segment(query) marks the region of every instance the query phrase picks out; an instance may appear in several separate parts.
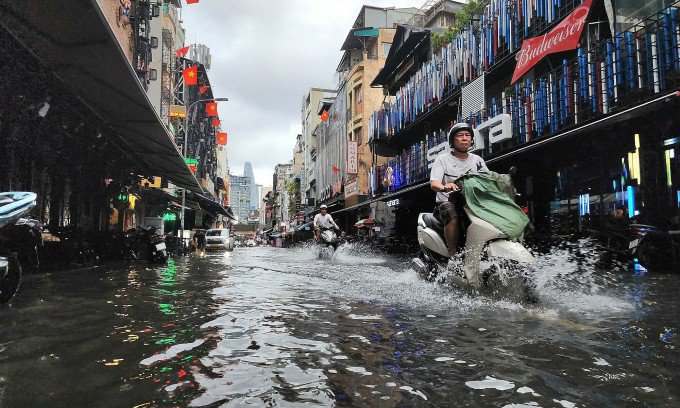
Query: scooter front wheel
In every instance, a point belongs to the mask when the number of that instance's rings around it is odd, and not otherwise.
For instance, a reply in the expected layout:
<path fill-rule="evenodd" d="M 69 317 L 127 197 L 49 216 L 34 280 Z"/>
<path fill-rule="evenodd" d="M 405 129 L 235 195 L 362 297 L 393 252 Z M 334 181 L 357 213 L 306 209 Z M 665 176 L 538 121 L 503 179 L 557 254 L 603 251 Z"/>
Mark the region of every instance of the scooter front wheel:
<path fill-rule="evenodd" d="M 21 265 L 15 256 L 11 254 L 3 255 L 8 261 L 7 273 L 4 277 L 0 278 L 0 304 L 8 303 L 17 291 L 20 285 L 22 273 Z"/>

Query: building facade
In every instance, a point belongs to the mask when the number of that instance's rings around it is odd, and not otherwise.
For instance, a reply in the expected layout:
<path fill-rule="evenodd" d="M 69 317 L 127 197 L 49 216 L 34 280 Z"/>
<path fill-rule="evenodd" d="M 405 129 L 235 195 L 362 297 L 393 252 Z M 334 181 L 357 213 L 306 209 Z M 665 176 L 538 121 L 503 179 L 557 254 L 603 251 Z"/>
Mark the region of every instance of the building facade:
<path fill-rule="evenodd" d="M 666 1 L 638 2 L 597 0 L 555 3 L 522 0 L 517 8 L 505 8 L 500 14 L 487 7 L 442 49 L 432 50 L 428 59 L 417 63 L 405 77 L 399 67 L 412 62 L 408 55 L 420 55 L 421 42 L 401 41 L 402 49 L 387 60 L 381 85 L 395 100 L 373 114 L 368 137 L 376 153 L 388 156 L 399 153 L 385 164 L 374 167 L 372 197 L 362 205 L 378 201 L 392 202 L 406 234 L 414 232 L 417 212 L 431 209 L 435 199 L 428 186 L 430 164 L 446 145 L 446 134 L 452 122 L 466 121 L 476 127 L 474 152 L 484 157 L 492 170 L 505 173 L 512 165 L 520 169 L 515 181 L 532 221 L 540 230 L 570 232 L 595 228 L 610 218 L 624 216 L 664 225 L 676 214 L 680 205 L 680 149 L 679 80 L 678 26 L 672 22 L 678 6 Z M 560 47 L 558 52 L 551 51 L 553 44 Z"/>
<path fill-rule="evenodd" d="M 319 112 L 319 107 L 322 102 L 329 104 L 337 93 L 335 90 L 316 88 L 311 88 L 303 98 L 301 108 L 302 132 L 302 159 L 301 184 L 302 204 L 305 205 L 308 212 L 315 207 L 317 188 L 316 169 L 317 151 L 317 138 L 314 133 L 315 128 L 321 123 L 321 115 Z"/>

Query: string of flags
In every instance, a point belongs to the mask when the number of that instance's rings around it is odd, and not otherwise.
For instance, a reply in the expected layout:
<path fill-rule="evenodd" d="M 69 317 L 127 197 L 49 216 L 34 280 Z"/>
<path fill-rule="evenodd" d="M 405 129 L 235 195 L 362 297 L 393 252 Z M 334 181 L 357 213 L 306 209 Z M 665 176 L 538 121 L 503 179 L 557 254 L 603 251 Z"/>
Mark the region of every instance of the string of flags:
<path fill-rule="evenodd" d="M 182 70 L 182 73 L 184 80 L 185 85 L 197 85 L 198 83 L 198 68 L 197 66 L 193 66 Z"/>
<path fill-rule="evenodd" d="M 189 46 L 186 46 L 175 51 L 178 58 L 181 58 L 185 56 L 188 52 L 190 48 Z"/>
<path fill-rule="evenodd" d="M 218 132 L 216 136 L 216 143 L 219 145 L 226 145 L 227 143 L 227 133 L 225 132 Z"/>
<path fill-rule="evenodd" d="M 208 117 L 214 117 L 218 116 L 217 107 L 217 102 L 207 102 L 206 105 L 206 113 Z"/>

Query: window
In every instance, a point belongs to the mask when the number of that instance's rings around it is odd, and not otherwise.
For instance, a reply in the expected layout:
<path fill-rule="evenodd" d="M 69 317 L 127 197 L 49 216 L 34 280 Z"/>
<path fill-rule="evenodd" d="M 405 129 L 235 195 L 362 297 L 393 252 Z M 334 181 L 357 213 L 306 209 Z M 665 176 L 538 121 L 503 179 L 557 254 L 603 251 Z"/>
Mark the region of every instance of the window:
<path fill-rule="evenodd" d="M 358 105 L 362 102 L 362 85 L 360 83 L 355 89 L 357 106 Z"/>
<path fill-rule="evenodd" d="M 388 55 L 392 44 L 390 43 L 383 42 L 382 45 L 382 55 L 383 57 L 387 57 Z"/>

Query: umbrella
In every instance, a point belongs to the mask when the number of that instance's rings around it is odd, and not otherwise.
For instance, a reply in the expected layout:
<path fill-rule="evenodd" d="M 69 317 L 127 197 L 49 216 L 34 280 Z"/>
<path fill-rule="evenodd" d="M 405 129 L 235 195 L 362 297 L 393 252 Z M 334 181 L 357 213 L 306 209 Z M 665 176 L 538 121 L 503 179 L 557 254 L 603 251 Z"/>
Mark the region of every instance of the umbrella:
<path fill-rule="evenodd" d="M 355 227 L 359 228 L 363 228 L 364 227 L 369 228 L 380 227 L 384 225 L 381 221 L 372 219 L 373 218 L 367 218 L 361 220 L 355 224 Z"/>

